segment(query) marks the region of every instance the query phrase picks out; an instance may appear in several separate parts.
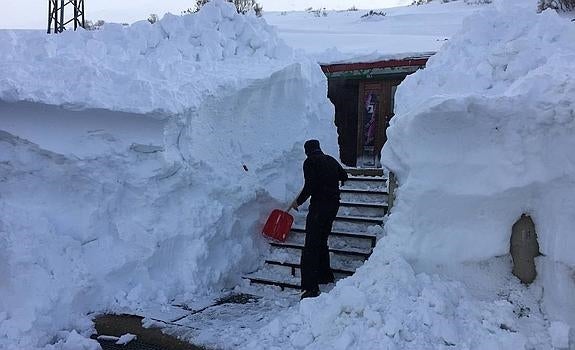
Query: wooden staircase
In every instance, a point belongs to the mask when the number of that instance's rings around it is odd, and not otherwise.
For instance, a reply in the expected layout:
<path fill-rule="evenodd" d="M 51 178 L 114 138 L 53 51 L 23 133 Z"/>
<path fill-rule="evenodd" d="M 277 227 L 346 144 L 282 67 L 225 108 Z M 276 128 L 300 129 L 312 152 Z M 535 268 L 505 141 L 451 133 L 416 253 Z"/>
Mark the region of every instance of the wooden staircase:
<path fill-rule="evenodd" d="M 369 227 L 383 224 L 383 218 L 387 212 L 387 182 L 381 173 L 374 169 L 367 170 L 353 168 L 348 170 L 349 179 L 341 189 L 340 209 L 336 218 L 328 241 L 332 270 L 337 280 L 351 275 L 368 259 L 377 240 L 376 230 Z M 253 284 L 257 284 L 277 286 L 282 289 L 287 288 L 300 289 L 300 259 L 304 244 L 305 236 L 305 219 L 307 212 L 307 204 L 300 211 L 294 215 L 294 224 L 286 242 L 280 242 L 270 241 L 271 251 L 270 255 L 266 258 L 264 266 L 258 270 L 242 277 L 247 279 Z"/>

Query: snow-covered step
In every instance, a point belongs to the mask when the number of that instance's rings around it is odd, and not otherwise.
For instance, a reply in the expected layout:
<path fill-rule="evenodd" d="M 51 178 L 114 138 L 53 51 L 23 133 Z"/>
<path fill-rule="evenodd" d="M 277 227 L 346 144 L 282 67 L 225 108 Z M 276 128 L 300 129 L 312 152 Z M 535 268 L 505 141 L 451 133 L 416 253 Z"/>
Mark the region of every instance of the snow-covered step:
<path fill-rule="evenodd" d="M 374 193 L 356 192 L 341 192 L 340 197 L 340 203 L 343 202 L 376 203 L 387 203 L 388 199 L 388 194 L 383 190 L 373 194 Z"/>
<path fill-rule="evenodd" d="M 355 237 L 330 236 L 328 239 L 328 247 L 331 248 L 344 250 L 349 249 L 353 249 L 368 250 L 372 248 L 372 241 L 370 240 L 354 238 Z M 307 235 L 293 232 L 287 237 L 286 243 L 295 244 L 299 244 L 303 245 L 305 241 L 306 236 Z"/>
<path fill-rule="evenodd" d="M 330 266 L 335 269 L 352 270 L 354 271 L 364 263 L 365 259 L 363 256 L 347 255 L 343 255 L 331 253 L 330 256 Z M 266 259 L 283 262 L 299 262 L 301 258 L 302 249 L 294 249 L 287 247 L 272 247 L 271 254 Z"/>
<path fill-rule="evenodd" d="M 368 249 L 345 249 L 329 248 L 330 253 L 342 255 L 353 256 L 360 257 L 366 259 L 371 255 L 371 249 L 367 250 Z M 300 243 L 275 242 L 274 242 L 269 243 L 273 247 L 288 248 L 300 250 L 303 250 L 304 245 Z"/>
<path fill-rule="evenodd" d="M 342 231 L 332 230 L 329 236 L 340 237 L 346 237 L 359 239 L 363 239 L 375 242 L 377 240 L 377 236 L 373 234 L 360 232 Z M 295 226 L 291 228 L 292 233 L 301 234 L 306 234 L 305 227 L 301 226 Z"/>
<path fill-rule="evenodd" d="M 247 275 L 242 277 L 248 280 L 252 283 L 267 285 L 280 287 L 283 291 L 284 288 L 301 289 L 300 279 L 294 276 L 286 281 L 285 279 L 280 279 L 276 277 L 270 276 L 261 276 L 256 273 Z"/>
<path fill-rule="evenodd" d="M 349 174 L 353 176 L 366 176 L 383 177 L 383 169 L 381 168 L 364 168 L 348 167 L 344 167 L 344 170 Z"/>
<path fill-rule="evenodd" d="M 356 233 L 344 231 L 333 231 L 328 238 L 328 246 L 333 248 L 342 249 L 350 248 L 367 249 L 374 247 L 377 239 L 376 234 L 362 233 Z M 304 243 L 306 234 L 305 229 L 300 227 L 292 228 L 287 240 L 288 243 Z"/>
<path fill-rule="evenodd" d="M 381 227 L 381 222 L 376 223 L 363 221 L 353 221 L 335 220 L 331 230 L 341 231 L 354 232 L 374 232 L 372 227 Z"/>
<path fill-rule="evenodd" d="M 362 188 L 357 188 L 347 187 L 345 186 L 340 188 L 340 193 L 360 194 L 379 195 L 387 195 L 388 193 L 386 189 L 382 189 Z"/>
<path fill-rule="evenodd" d="M 260 278 L 270 278 L 274 280 L 280 280 L 288 282 L 293 278 L 297 278 L 298 282 L 301 280 L 301 269 L 298 264 L 294 264 L 298 267 L 293 267 L 278 263 L 279 264 L 265 264 L 265 270 L 268 271 L 264 277 L 261 273 L 263 269 L 259 270 L 255 275 Z M 343 273 L 339 272 L 343 270 L 338 269 L 334 270 L 332 269 L 334 276 L 334 282 L 347 277 L 351 276 L 356 271 L 346 271 Z"/>
<path fill-rule="evenodd" d="M 345 183 L 341 188 L 349 188 L 368 189 L 372 189 L 387 190 L 387 180 L 382 177 L 360 176 L 349 176 L 347 181 Z"/>
<path fill-rule="evenodd" d="M 355 216 L 378 217 L 383 217 L 387 212 L 387 203 L 366 203 L 346 202 L 342 202 L 338 211 L 338 215 L 351 216 Z"/>
<path fill-rule="evenodd" d="M 385 183 L 387 180 L 385 177 L 381 176 L 367 176 L 353 175 L 349 175 L 348 177 L 348 181 L 368 182 L 381 182 Z"/>
<path fill-rule="evenodd" d="M 387 202 L 381 201 L 383 202 L 364 202 L 345 200 L 347 201 L 340 201 L 340 208 L 343 207 L 365 208 L 376 209 L 381 209 L 387 211 L 388 206 Z"/>
<path fill-rule="evenodd" d="M 366 204 L 382 204 L 387 203 L 388 195 L 387 188 L 357 188 L 357 186 L 351 187 L 344 186 L 340 188 L 340 207 L 342 203 L 351 203 L 355 204 L 359 203 Z"/>
<path fill-rule="evenodd" d="M 351 216 L 380 217 L 385 216 L 388 210 L 388 205 L 386 201 L 359 201 L 353 198 L 346 200 L 340 201 L 338 213 L 339 216 Z M 307 205 L 301 208 L 299 212 L 292 214 L 297 218 L 304 220 L 308 212 Z"/>
<path fill-rule="evenodd" d="M 349 222 L 371 224 L 377 224 L 381 225 L 383 222 L 383 215 L 379 216 L 350 215 L 342 214 L 338 212 L 335 218 L 334 223 L 338 222 Z M 303 210 L 294 216 L 294 222 L 296 226 L 300 223 L 305 223 L 307 214 L 309 212 Z"/>
<path fill-rule="evenodd" d="M 289 266 L 276 265 L 268 264 L 265 268 L 244 276 L 242 278 L 248 279 L 252 283 L 277 286 L 281 288 L 301 289 L 301 280 L 300 269 L 293 269 Z M 334 271 L 335 281 L 348 277 L 351 274 L 347 273 L 342 274 Z"/>
<path fill-rule="evenodd" d="M 342 215 L 338 214 L 335 219 L 335 221 L 351 222 L 358 223 L 379 224 L 379 225 L 383 224 L 383 217 L 358 216 L 346 215 Z"/>
<path fill-rule="evenodd" d="M 300 270 L 301 266 L 299 262 L 291 261 L 293 262 L 287 262 L 279 261 L 272 259 L 267 259 L 265 262 L 266 264 L 271 265 L 281 266 L 288 267 L 292 269 L 292 275 L 297 275 L 295 271 L 296 270 Z M 339 274 L 343 275 L 350 276 L 355 272 L 355 270 L 343 268 L 338 268 L 332 267 L 331 269 L 334 274 Z"/>

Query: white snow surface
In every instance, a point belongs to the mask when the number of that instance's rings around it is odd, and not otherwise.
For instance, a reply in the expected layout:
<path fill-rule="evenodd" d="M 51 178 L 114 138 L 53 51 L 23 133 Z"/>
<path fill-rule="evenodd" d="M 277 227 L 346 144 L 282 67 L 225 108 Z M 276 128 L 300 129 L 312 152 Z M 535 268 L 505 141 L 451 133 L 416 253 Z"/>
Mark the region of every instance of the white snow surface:
<path fill-rule="evenodd" d="M 409 57 L 438 51 L 459 29 L 464 18 L 490 5 L 480 5 L 468 4 L 463 1 L 454 1 L 447 3 L 436 1 L 424 6 L 408 6 L 373 10 L 386 15 L 365 16 L 370 10 L 361 9 L 356 11 L 320 11 L 319 16 L 313 12 L 263 12 L 266 21 L 277 28 L 278 34 L 288 44 L 299 52 L 303 52 L 323 64 L 366 62 Z"/>
<path fill-rule="evenodd" d="M 327 82 L 316 62 L 296 57 L 261 18 L 238 15 L 231 4 L 214 0 L 196 15 L 181 16 L 168 15 L 154 25 L 142 21 L 129 27 L 105 26 L 101 31 L 66 33 L 52 37 L 40 32 L 0 31 L 0 279 L 0 349 L 97 349 L 99 344 L 86 338 L 93 332 L 91 317 L 98 312 L 135 312 L 149 305 L 167 304 L 177 296 L 190 298 L 235 286 L 243 272 L 255 269 L 267 247 L 259 232 L 266 217 L 274 207 L 284 208 L 293 198 L 302 182 L 303 142 L 308 138 L 318 138 L 327 153 L 337 154 L 333 109 L 327 98 Z"/>

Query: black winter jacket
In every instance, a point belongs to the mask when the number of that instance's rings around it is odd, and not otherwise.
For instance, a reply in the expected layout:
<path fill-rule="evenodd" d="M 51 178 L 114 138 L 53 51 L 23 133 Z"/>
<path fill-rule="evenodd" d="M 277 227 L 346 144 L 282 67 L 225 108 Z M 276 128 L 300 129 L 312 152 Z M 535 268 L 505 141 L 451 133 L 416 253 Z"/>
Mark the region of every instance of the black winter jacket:
<path fill-rule="evenodd" d="M 311 196 L 311 203 L 326 201 L 339 201 L 340 197 L 339 181 L 345 182 L 348 178 L 346 171 L 342 167 L 337 160 L 330 156 L 325 154 L 320 149 L 310 153 L 304 162 L 303 167 L 305 182 L 303 189 L 297 199 L 298 206 L 302 204 Z"/>

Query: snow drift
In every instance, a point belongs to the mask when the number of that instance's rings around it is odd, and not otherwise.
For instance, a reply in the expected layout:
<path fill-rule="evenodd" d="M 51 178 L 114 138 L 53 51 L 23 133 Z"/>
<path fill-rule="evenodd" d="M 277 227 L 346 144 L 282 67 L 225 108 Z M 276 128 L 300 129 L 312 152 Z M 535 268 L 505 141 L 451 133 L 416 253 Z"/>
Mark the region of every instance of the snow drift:
<path fill-rule="evenodd" d="M 575 64 L 575 26 L 552 11 L 536 14 L 533 3 L 522 4 L 517 1 L 501 1 L 497 7 L 470 18 L 465 23 L 461 33 L 450 41 L 440 53 L 430 59 L 426 69 L 408 78 L 397 91 L 396 116 L 388 130 L 388 141 L 382 153 L 382 162 L 396 173 L 399 181 L 398 200 L 386 227 L 397 249 L 410 259 L 425 263 L 439 263 L 477 261 L 508 254 L 512 226 L 523 213 L 530 214 L 535 223 L 542 257 L 538 258 L 539 284 L 545 288 L 544 299 L 549 312 L 575 326 L 575 282 L 573 278 L 575 237 L 572 233 L 575 223 L 575 157 L 571 151 L 575 146 Z M 513 12 L 513 22 L 508 18 Z"/>
<path fill-rule="evenodd" d="M 300 303 L 299 308 L 273 322 L 259 333 L 257 341 L 246 340 L 248 347 L 266 349 L 282 343 L 284 348 L 326 349 L 548 349 L 569 344 L 568 324 L 573 325 L 574 306 L 573 254 L 568 254 L 575 246 L 571 230 L 575 226 L 574 157 L 571 151 L 575 145 L 574 81 L 575 26 L 553 12 L 535 13 L 535 3 L 525 4 L 520 1 L 502 1 L 466 20 L 460 32 L 429 60 L 427 67 L 407 78 L 398 88 L 395 113 L 382 154 L 382 162 L 398 175 L 399 185 L 396 201 L 384 228 L 387 235 L 379 240 L 370 259 L 350 277 L 338 283 L 330 293 Z M 541 251 L 545 256 L 538 258 L 538 280 L 528 288 L 512 276 L 509 248 L 512 225 L 524 213 L 530 214 L 537 226 Z"/>
<path fill-rule="evenodd" d="M 302 181 L 303 142 L 309 137 L 319 138 L 327 152 L 336 152 L 333 108 L 326 98 L 326 80 L 318 66 L 304 59 L 297 59 L 264 21 L 253 16 L 237 15 L 233 6 L 223 1 L 211 1 L 198 14 L 180 17 L 169 14 L 153 26 L 145 20 L 129 26 L 106 25 L 102 30 L 47 36 L 43 33 L 0 31 L 0 256 L 3 262 L 0 271 L 0 348 L 18 349 L 54 348 L 61 349 L 98 348 L 96 343 L 81 337 L 91 334 L 90 313 L 105 311 L 137 310 L 150 302 L 166 303 L 178 296 L 188 298 L 236 284 L 241 272 L 255 267 L 264 248 L 258 235 L 260 226 L 272 207 L 289 203 Z"/>

